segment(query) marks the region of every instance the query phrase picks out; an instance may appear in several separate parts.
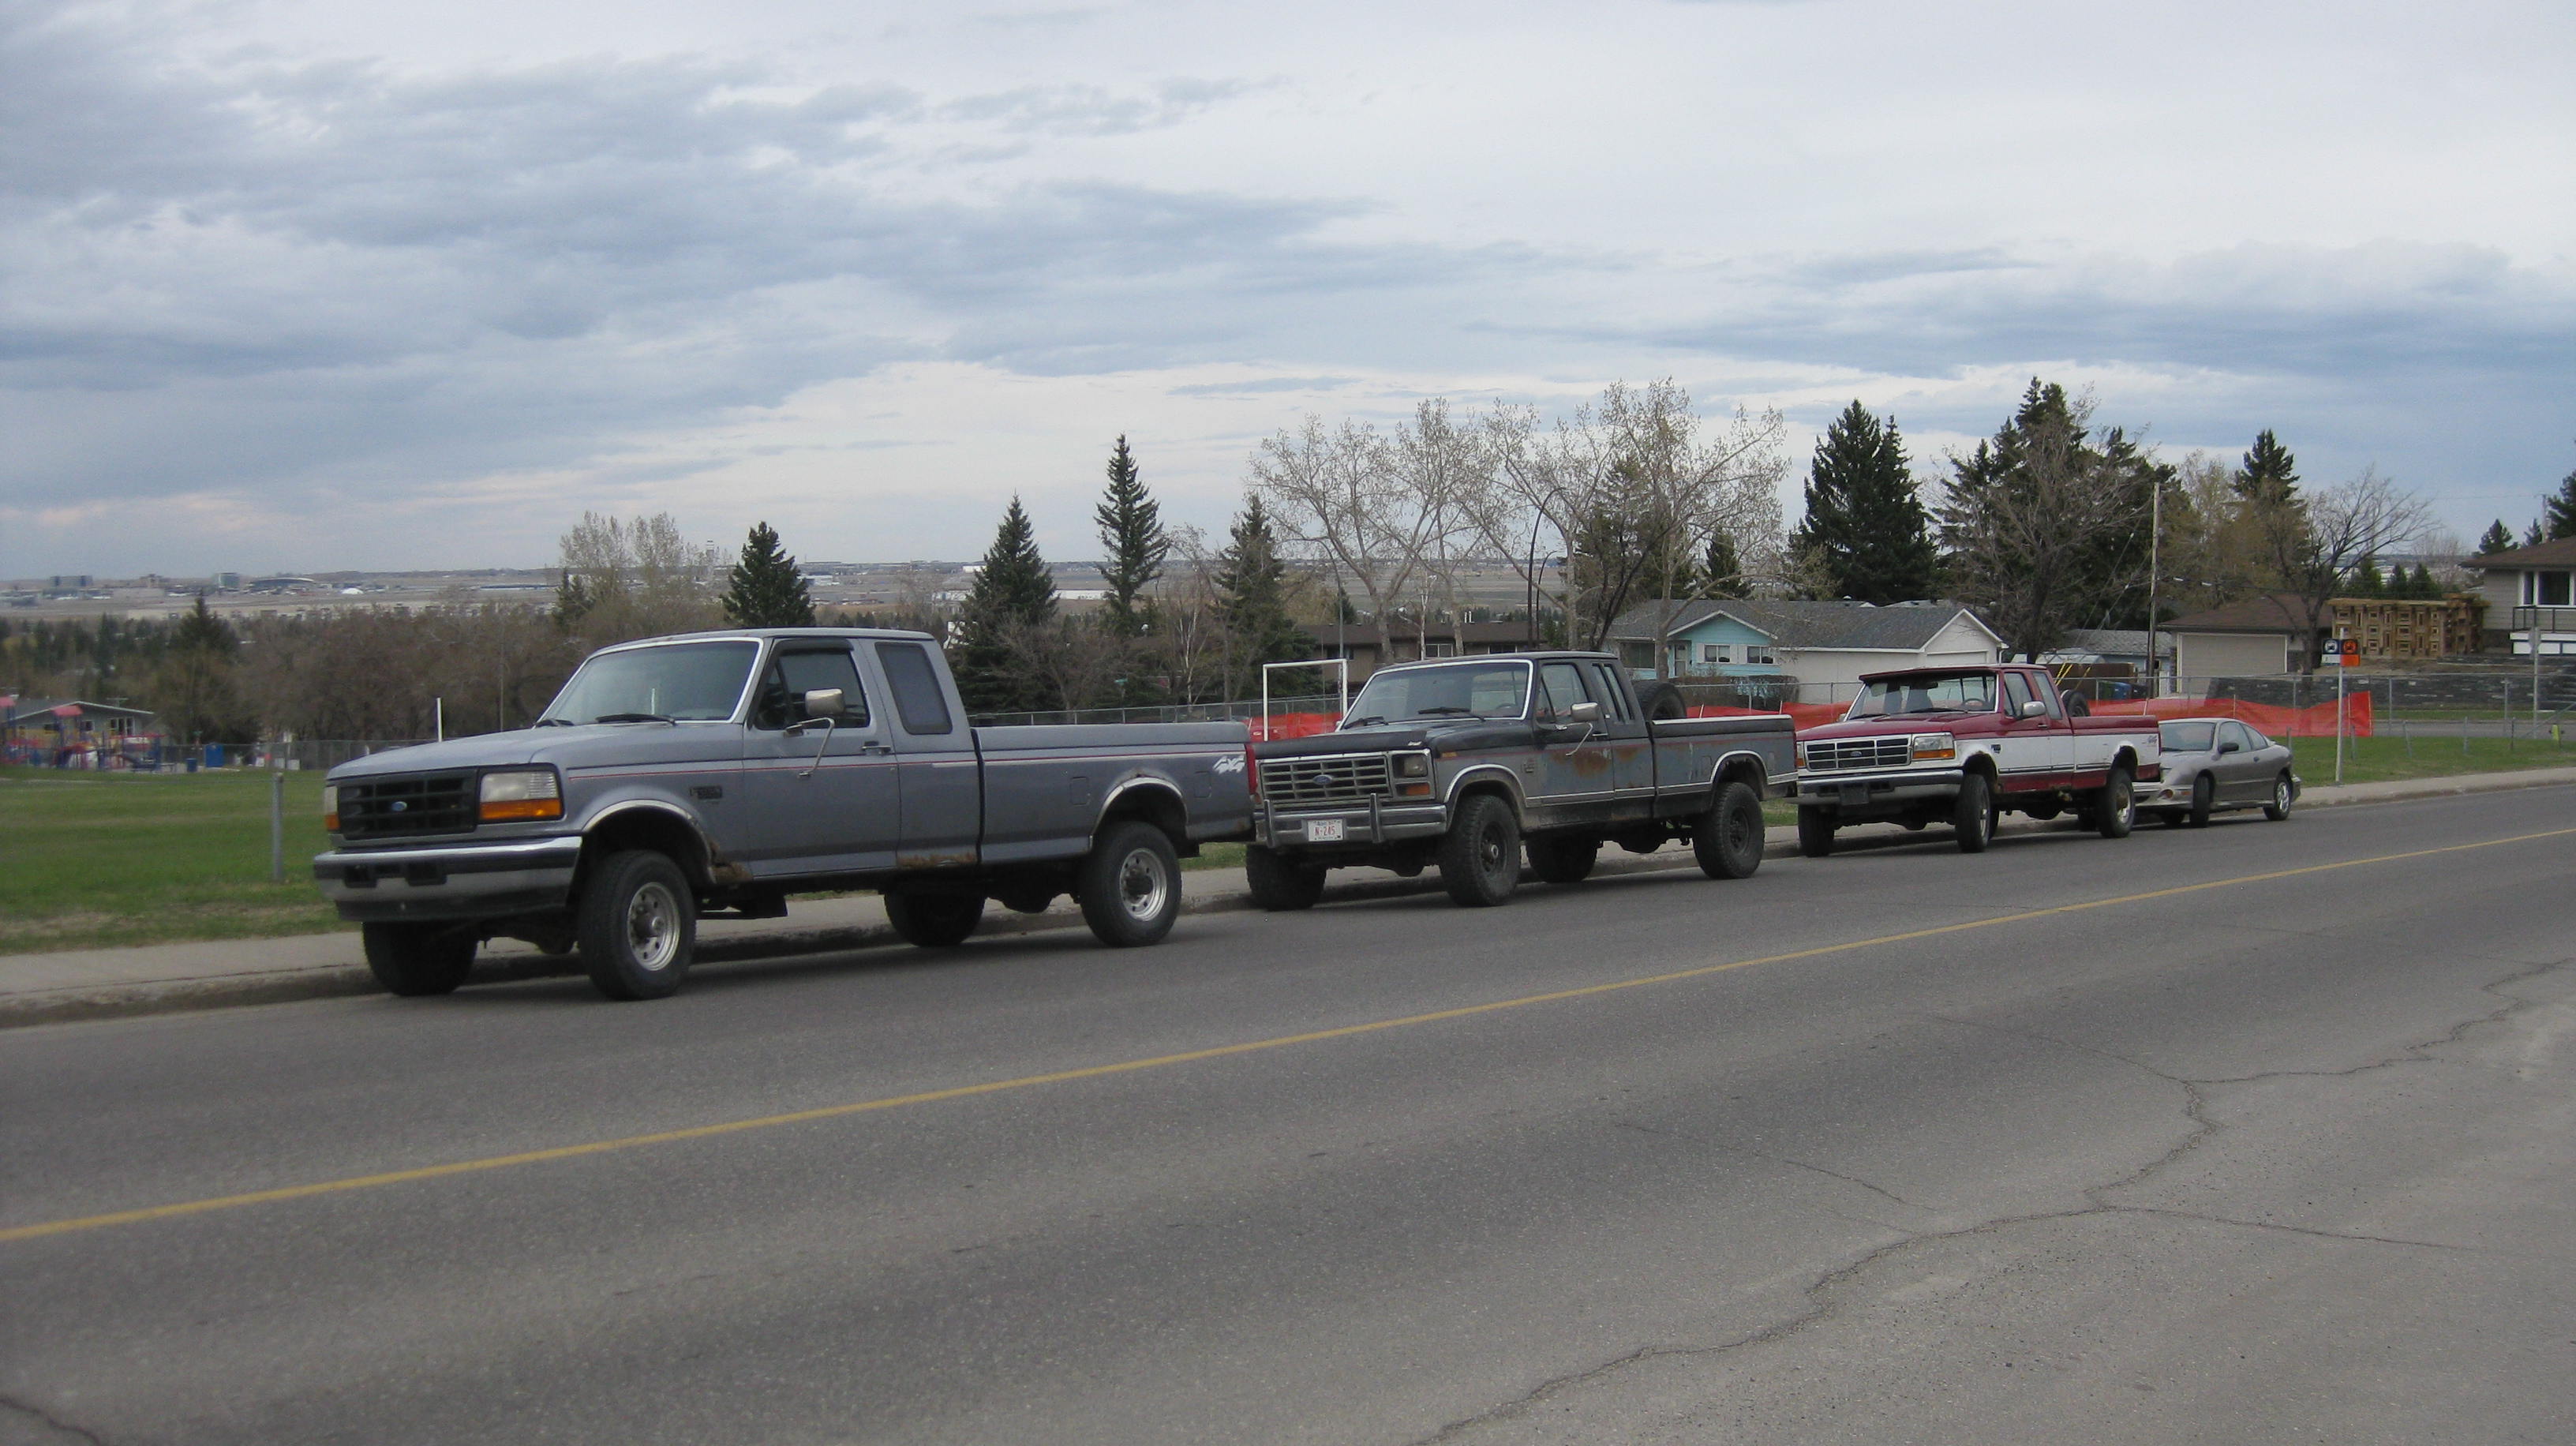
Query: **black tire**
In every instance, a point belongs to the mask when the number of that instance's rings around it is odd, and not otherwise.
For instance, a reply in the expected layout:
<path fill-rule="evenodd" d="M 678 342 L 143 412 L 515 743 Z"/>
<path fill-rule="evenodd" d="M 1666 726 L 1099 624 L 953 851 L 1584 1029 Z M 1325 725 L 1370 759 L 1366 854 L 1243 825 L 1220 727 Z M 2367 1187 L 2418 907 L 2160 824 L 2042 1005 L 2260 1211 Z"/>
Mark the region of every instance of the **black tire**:
<path fill-rule="evenodd" d="M 883 901 L 890 925 L 908 943 L 921 948 L 952 948 L 960 945 L 976 931 L 987 900 L 976 894 L 918 893 L 897 890 L 884 893 Z"/>
<path fill-rule="evenodd" d="M 576 908 L 577 950 L 596 989 L 611 1000 L 632 1001 L 663 998 L 679 990 L 692 960 L 696 917 L 694 897 L 686 877 L 672 859 L 656 851 L 632 850 L 608 854 L 590 871 Z"/>
<path fill-rule="evenodd" d="M 2290 817 L 2295 801 L 2295 791 L 2290 775 L 2286 772 L 2276 777 L 2271 800 L 2262 807 L 2265 818 L 2273 822 L 2285 821 Z"/>
<path fill-rule="evenodd" d="M 2134 784 L 2129 768 L 2115 764 L 2091 806 L 2091 825 L 2100 836 L 2107 839 L 2127 837 L 2133 829 L 2135 816 Z"/>
<path fill-rule="evenodd" d="M 1273 912 L 1299 911 L 1313 907 L 1321 898 L 1328 869 L 1294 861 L 1262 845 L 1252 845 L 1246 849 L 1245 868 L 1252 898 L 1258 908 Z"/>
<path fill-rule="evenodd" d="M 1460 803 L 1451 828 L 1440 842 L 1437 857 L 1445 889 L 1453 902 L 1463 907 L 1493 907 L 1507 902 L 1517 887 L 1521 861 L 1521 844 L 1518 823 L 1506 801 L 1491 793 L 1472 794 Z"/>
<path fill-rule="evenodd" d="M 2195 779 L 2188 814 L 2188 824 L 2195 828 L 2205 828 L 2210 820 L 2214 803 L 2214 780 L 2210 775 L 2202 774 Z M 2169 813 L 2167 817 L 2169 822 L 2175 817 Z"/>
<path fill-rule="evenodd" d="M 1998 818 L 1998 806 L 1994 798 L 1991 781 L 1983 773 L 1972 771 L 1964 776 L 1953 808 L 1953 823 L 1956 845 L 1961 852 L 1971 854 L 1984 853 L 1992 842 Z"/>
<path fill-rule="evenodd" d="M 1177 854 L 1168 836 L 1154 825 L 1130 818 L 1106 826 L 1079 868 L 1074 892 L 1089 930 L 1100 943 L 1113 947 L 1137 947 L 1156 944 L 1169 934 L 1181 907 L 1181 880 Z"/>
<path fill-rule="evenodd" d="M 1602 843 L 1598 838 L 1542 835 L 1525 838 L 1524 845 L 1531 869 L 1541 881 L 1552 884 L 1569 885 L 1581 882 L 1594 868 Z"/>
<path fill-rule="evenodd" d="M 1802 807 L 1798 810 L 1797 825 L 1799 850 L 1803 857 L 1822 860 L 1833 852 L 1837 823 L 1833 811 L 1814 807 Z"/>
<path fill-rule="evenodd" d="M 1668 721 L 1687 718 L 1687 704 L 1678 687 L 1668 681 L 1647 686 L 1638 700 L 1644 718 L 1654 721 Z"/>
<path fill-rule="evenodd" d="M 1714 879 L 1740 879 L 1752 876 L 1761 863 L 1766 840 L 1761 801 L 1753 788 L 1744 782 L 1736 781 L 1721 785 L 1713 808 L 1696 823 L 1693 833 L 1694 855 L 1705 876 Z"/>
<path fill-rule="evenodd" d="M 389 993 L 409 998 L 450 994 L 466 980 L 478 946 L 471 933 L 460 933 L 445 925 L 390 922 L 375 922 L 362 925 L 363 950 L 372 975 Z"/>

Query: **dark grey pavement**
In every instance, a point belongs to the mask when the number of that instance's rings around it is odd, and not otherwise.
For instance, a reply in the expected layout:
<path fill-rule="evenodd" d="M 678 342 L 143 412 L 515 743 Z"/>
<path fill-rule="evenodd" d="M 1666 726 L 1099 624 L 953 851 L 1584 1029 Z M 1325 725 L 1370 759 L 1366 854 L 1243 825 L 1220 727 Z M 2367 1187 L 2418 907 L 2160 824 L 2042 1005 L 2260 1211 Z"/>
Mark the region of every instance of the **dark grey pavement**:
<path fill-rule="evenodd" d="M 1645 873 L 1466 913 L 1433 896 L 1187 919 L 1166 947 L 1113 954 L 1064 931 L 988 940 L 943 957 L 882 949 L 726 968 L 665 1004 L 608 1006 L 571 978 L 493 985 L 441 1000 L 345 999 L 7 1030 L 0 1056 L 0 1441 L 2258 1441 L 2567 1441 L 2576 1430 L 2576 832 L 2576 789 L 2549 788 L 2098 839 L 2069 829 L 2010 837 L 1970 858 L 1943 839 L 1770 865 L 1740 884 Z M 15 1227 L 1007 1081 L 1008 1089 L 163 1218 L 9 1238 Z M 1388 1027 L 1175 1062 L 1162 1057 L 1403 1019 Z M 2202 883 L 2221 886 L 2093 908 L 2097 901 Z"/>

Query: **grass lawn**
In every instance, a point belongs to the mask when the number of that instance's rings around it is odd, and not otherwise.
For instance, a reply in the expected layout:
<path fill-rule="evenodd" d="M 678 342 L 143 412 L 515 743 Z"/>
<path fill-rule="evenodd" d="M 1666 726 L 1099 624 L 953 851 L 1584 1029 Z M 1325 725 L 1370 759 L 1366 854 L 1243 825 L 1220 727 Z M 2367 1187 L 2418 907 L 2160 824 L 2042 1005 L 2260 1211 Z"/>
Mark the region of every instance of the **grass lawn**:
<path fill-rule="evenodd" d="M 2357 783 L 2576 765 L 2576 740 L 2557 744 L 2547 739 L 2471 737 L 2464 748 L 2461 738 L 2418 735 L 2410 740 L 2385 731 L 2380 736 L 2345 740 L 2343 782 Z M 2291 738 L 2296 770 L 2303 783 L 2311 788 L 2335 783 L 2335 740 L 2328 738 Z"/>
<path fill-rule="evenodd" d="M 271 937 L 343 928 L 314 888 L 308 860 L 328 846 L 320 822 L 321 773 L 286 774 L 286 880 L 282 886 L 269 883 L 269 774 L 227 771 L 184 775 L 99 774 L 0 767 L 0 850 L 0 954 L 211 938 Z"/>

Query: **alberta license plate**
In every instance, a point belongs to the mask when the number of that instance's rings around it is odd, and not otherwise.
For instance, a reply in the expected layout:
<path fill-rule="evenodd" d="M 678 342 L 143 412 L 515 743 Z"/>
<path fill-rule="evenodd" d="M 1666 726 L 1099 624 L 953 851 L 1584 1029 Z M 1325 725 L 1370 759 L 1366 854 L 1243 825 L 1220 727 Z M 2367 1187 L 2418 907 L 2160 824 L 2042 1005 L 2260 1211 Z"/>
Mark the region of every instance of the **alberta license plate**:
<path fill-rule="evenodd" d="M 1337 819 L 1309 821 L 1306 827 L 1306 838 L 1309 843 L 1341 842 L 1344 838 L 1345 821 Z"/>

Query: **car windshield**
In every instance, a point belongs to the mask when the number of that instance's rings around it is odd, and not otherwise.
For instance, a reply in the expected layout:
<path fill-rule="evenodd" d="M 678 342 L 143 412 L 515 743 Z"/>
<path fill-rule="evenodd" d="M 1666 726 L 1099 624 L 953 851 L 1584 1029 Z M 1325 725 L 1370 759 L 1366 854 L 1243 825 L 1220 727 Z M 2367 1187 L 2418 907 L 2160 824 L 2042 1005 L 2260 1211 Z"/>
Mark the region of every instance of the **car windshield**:
<path fill-rule="evenodd" d="M 1526 662 L 1479 662 L 1396 669 L 1375 674 L 1351 704 L 1343 726 L 1354 727 L 1416 719 L 1454 717 L 1519 718 L 1525 715 L 1530 675 Z"/>
<path fill-rule="evenodd" d="M 2213 747 L 2216 728 L 2215 722 L 2205 721 L 2165 722 L 2160 729 L 2162 749 L 2167 751 L 2193 753 L 2209 752 Z"/>
<path fill-rule="evenodd" d="M 548 707 L 539 724 L 584 724 L 603 721 L 705 721 L 731 718 L 758 653 L 758 644 L 746 640 L 662 645 L 601 654 L 587 660 Z"/>
<path fill-rule="evenodd" d="M 1915 674 L 1869 681 L 1847 715 L 1849 719 L 1943 712 L 1989 712 L 1995 709 L 1995 674 L 1981 672 L 1950 674 Z"/>

